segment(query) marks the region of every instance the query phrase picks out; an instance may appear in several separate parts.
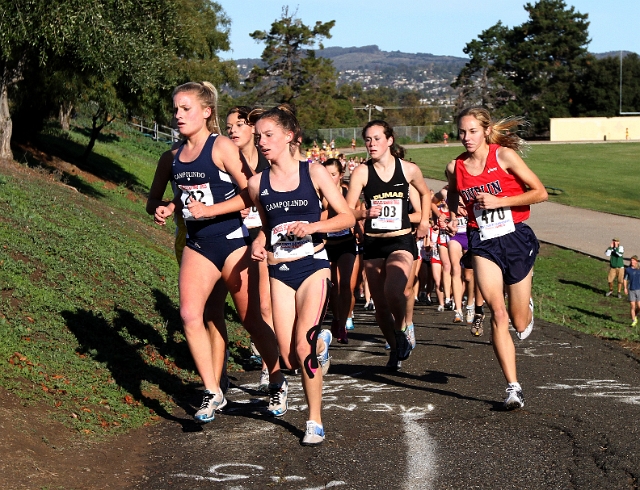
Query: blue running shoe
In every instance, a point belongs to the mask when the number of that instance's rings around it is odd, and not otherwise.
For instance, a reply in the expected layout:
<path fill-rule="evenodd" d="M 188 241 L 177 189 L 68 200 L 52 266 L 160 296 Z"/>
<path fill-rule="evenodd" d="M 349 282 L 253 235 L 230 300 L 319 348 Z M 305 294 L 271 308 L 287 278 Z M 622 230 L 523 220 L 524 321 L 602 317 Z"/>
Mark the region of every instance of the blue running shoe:
<path fill-rule="evenodd" d="M 412 349 L 415 349 L 416 345 L 416 341 L 414 325 L 412 322 L 411 324 L 407 325 L 405 329 L 405 331 L 407 338 L 408 339 Z"/>
<path fill-rule="evenodd" d="M 320 365 L 322 369 L 323 376 L 327 374 L 330 364 L 329 347 L 333 338 L 331 332 L 327 329 L 323 329 L 319 334 L 318 338 L 323 340 L 325 344 L 325 348 L 317 357 Z"/>
<path fill-rule="evenodd" d="M 320 445 L 324 441 L 325 435 L 324 430 L 322 425 L 316 423 L 315 421 L 310 420 L 306 422 L 306 429 L 305 434 L 301 442 L 302 445 L 307 446 L 315 446 Z"/>
<path fill-rule="evenodd" d="M 202 403 L 200 409 L 195 413 L 194 418 L 196 421 L 205 423 L 215 420 L 215 411 L 219 411 L 227 405 L 227 401 L 222 393 L 216 394 L 208 390 L 205 390 Z"/>
<path fill-rule="evenodd" d="M 407 335 L 406 331 L 395 331 L 396 344 L 397 352 L 397 359 L 400 361 L 406 360 L 409 356 L 412 349 L 412 345 Z"/>
<path fill-rule="evenodd" d="M 350 317 L 348 317 L 346 323 L 346 330 L 354 330 L 355 328 L 353 323 L 353 319 Z"/>

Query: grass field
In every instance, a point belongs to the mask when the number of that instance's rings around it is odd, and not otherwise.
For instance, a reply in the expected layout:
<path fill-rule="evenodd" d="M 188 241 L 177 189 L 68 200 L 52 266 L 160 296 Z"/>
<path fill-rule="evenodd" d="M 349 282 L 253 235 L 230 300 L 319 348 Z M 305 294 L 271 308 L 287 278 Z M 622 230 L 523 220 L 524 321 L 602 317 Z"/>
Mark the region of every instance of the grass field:
<path fill-rule="evenodd" d="M 175 404 L 199 384 L 181 329 L 177 305 L 177 267 L 173 255 L 171 230 L 155 227 L 143 208 L 158 156 L 168 147 L 123 128 L 116 128 L 118 133 L 107 134 L 100 140 L 90 161 L 78 168 L 86 174 L 66 173 L 47 164 L 47 169 L 37 168 L 34 158 L 18 153 L 19 168 L 0 167 L 0 291 L 0 385 L 21 397 L 27 403 L 45 403 L 53 416 L 84 434 L 102 435 L 134 428 L 170 414 Z M 628 329 L 628 302 L 603 296 L 602 278 L 606 276 L 606 263 L 566 250 L 544 246 L 537 262 L 533 289 L 539 318 L 608 338 L 640 340 L 637 330 Z M 70 161 L 78 157 L 87 141 L 86 134 L 76 131 L 66 134 L 50 131 L 37 143 L 40 148 Z M 227 307 L 232 354 L 231 367 L 239 368 L 241 362 L 249 356 L 247 336 L 236 322 L 233 310 Z M 433 177 L 458 150 L 451 148 L 428 150 L 423 158 L 433 161 Z"/>
<path fill-rule="evenodd" d="M 549 200 L 557 203 L 610 213 L 640 218 L 640 143 L 600 143 L 596 144 L 533 144 L 524 159 L 545 185 L 564 190 L 556 195 L 550 194 Z M 462 145 L 453 143 L 446 147 L 408 149 L 407 156 L 419 165 L 425 177 L 444 180 L 444 169 L 446 164 L 462 152 Z"/>

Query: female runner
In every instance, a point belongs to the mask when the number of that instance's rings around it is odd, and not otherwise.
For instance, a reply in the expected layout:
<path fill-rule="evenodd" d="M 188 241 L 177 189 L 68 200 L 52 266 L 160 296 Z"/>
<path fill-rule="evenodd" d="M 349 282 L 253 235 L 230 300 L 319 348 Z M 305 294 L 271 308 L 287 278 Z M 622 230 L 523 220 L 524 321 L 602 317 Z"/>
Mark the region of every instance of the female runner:
<path fill-rule="evenodd" d="M 321 415 L 323 372 L 329 365 L 329 347 L 332 338 L 330 330 L 320 330 L 329 297 L 330 279 L 331 272 L 321 234 L 353 227 L 355 220 L 339 190 L 324 167 L 294 159 L 301 139 L 301 129 L 291 109 L 283 105 L 264 112 L 255 124 L 259 148 L 272 166 L 249 180 L 249 193 L 259 211 L 263 223 L 262 230 L 252 245 L 252 257 L 256 260 L 267 260 L 270 278 L 273 318 L 281 356 L 289 369 L 302 367 L 302 383 L 309 409 L 309 417 L 302 445 L 318 445 L 324 441 L 324 430 Z M 272 412 L 276 417 L 286 413 L 287 381 L 277 385 L 270 384 L 270 398 L 283 407 Z M 323 199 L 327 201 L 335 214 L 326 220 L 320 220 Z"/>
<path fill-rule="evenodd" d="M 456 213 L 459 197 L 463 199 L 468 215 L 469 248 L 471 252 L 475 277 L 482 295 L 492 314 L 491 320 L 494 350 L 508 385 L 504 407 L 509 410 L 524 407 L 524 395 L 517 379 L 515 348 L 509 332 L 509 318 L 521 340 L 528 337 L 533 327 L 533 305 L 531 294 L 533 267 L 539 246 L 536 236 L 524 222 L 530 215 L 530 205 L 548 199 L 545 187 L 515 151 L 522 148 L 524 142 L 515 134 L 507 131 L 524 123 L 523 118 L 510 118 L 494 122 L 485 108 L 475 107 L 461 111 L 458 120 L 459 134 L 466 151 L 447 165 L 446 172 L 449 183 L 449 202 L 452 218 L 448 226 L 454 233 L 457 225 Z M 505 302 L 505 289 L 508 294 L 508 310 Z"/>
<path fill-rule="evenodd" d="M 259 151 L 255 144 L 254 123 L 249 120 L 249 115 L 251 108 L 244 106 L 235 106 L 228 110 L 226 122 L 226 129 L 228 137 L 240 149 L 240 157 L 250 168 L 254 174 L 258 174 L 269 167 L 269 162 Z M 267 324 L 272 327 L 273 323 L 271 308 L 269 278 L 266 263 L 262 262 L 251 261 L 249 274 L 259 277 L 259 291 L 260 309 L 262 317 Z M 249 231 L 249 243 L 253 243 L 261 228 L 260 217 L 256 207 L 252 205 L 242 221 Z M 262 368 L 258 387 L 259 391 L 267 392 L 269 383 L 269 373 L 266 363 L 262 359 Z"/>
<path fill-rule="evenodd" d="M 350 227 L 336 232 L 330 232 L 326 234 L 325 247 L 331 267 L 331 280 L 333 284 L 329 306 L 333 314 L 332 332 L 339 343 L 348 344 L 347 332 L 347 323 L 353 307 L 354 299 L 353 291 L 355 287 L 353 270 L 356 258 L 356 240 L 354 232 Z M 327 170 L 340 193 L 345 196 L 348 188 L 342 182 L 344 170 L 339 160 L 332 157 L 322 164 Z M 332 216 L 335 212 L 328 210 L 328 216 Z M 322 203 L 327 208 L 327 202 Z"/>
<path fill-rule="evenodd" d="M 176 208 L 176 203 L 181 202 L 183 217 L 187 221 L 188 236 L 181 263 L 179 279 L 180 311 L 189 348 L 205 388 L 202 405 L 195 415 L 196 421 L 207 422 L 214 420 L 216 410 L 222 409 L 227 402 L 220 388 L 219 368 L 214 367 L 224 363 L 225 351 L 212 343 L 203 320 L 204 308 L 215 285 L 221 277 L 230 291 L 241 321 L 252 337 L 270 371 L 271 382 L 283 384 L 284 378 L 278 366 L 277 344 L 273 332 L 260 316 L 257 283 L 248 276 L 250 258 L 246 243 L 246 228 L 242 225 L 239 210 L 248 207 L 250 201 L 245 188 L 251 172 L 240 160 L 237 147 L 226 137 L 218 135 L 217 112 L 217 90 L 208 82 L 190 82 L 176 88 L 173 95 L 174 113 L 179 131 L 184 138 L 172 161 L 173 179 L 182 193 L 172 202 L 155 209 L 155 222 L 163 226 Z M 243 189 L 238 196 L 237 188 Z"/>
<path fill-rule="evenodd" d="M 373 120 L 365 126 L 362 133 L 371 159 L 364 164 L 355 168 L 350 179 L 347 201 L 357 219 L 365 219 L 364 256 L 366 276 L 376 308 L 376 320 L 391 350 L 387 368 L 397 371 L 402 360 L 407 359 L 415 345 L 415 332 L 404 325 L 406 310 L 405 288 L 417 253 L 416 241 L 411 229 L 408 210 L 409 198 L 409 186 L 413 186 L 419 192 L 422 210 L 430 210 L 430 192 L 418 167 L 413 163 L 402 160 L 399 155 L 392 129 L 385 121 Z M 429 227 L 429 212 L 423 212 L 417 230 L 418 238 L 426 237 Z M 364 192 L 366 209 L 358 211 L 356 207 L 361 192 Z"/>
<path fill-rule="evenodd" d="M 204 319 L 209 334 L 213 352 L 226 351 L 228 343 L 224 309 L 216 306 L 224 303 L 228 293 L 225 283 L 219 279 L 206 303 L 212 307 L 205 307 Z M 171 182 L 174 197 L 182 193 L 173 180 L 172 167 L 173 158 L 180 145 L 178 141 L 171 150 L 167 151 L 160 157 L 149 193 L 146 208 L 147 214 L 154 215 L 157 207 L 166 205 L 170 202 L 163 199 L 167 184 Z M 187 228 L 181 213 L 176 213 L 173 218 L 176 225 L 174 248 L 178 266 L 180 266 L 187 238 Z M 222 392 L 226 393 L 229 384 L 229 380 L 226 373 L 226 362 L 222 365 L 218 364 L 214 366 L 215 375 L 220 381 Z"/>

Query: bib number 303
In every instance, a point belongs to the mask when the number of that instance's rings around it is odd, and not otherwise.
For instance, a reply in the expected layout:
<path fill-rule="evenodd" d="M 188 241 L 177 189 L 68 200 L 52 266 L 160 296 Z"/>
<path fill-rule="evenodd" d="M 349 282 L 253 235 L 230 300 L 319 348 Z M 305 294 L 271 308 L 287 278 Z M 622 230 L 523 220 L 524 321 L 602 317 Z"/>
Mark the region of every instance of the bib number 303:
<path fill-rule="evenodd" d="M 481 241 L 499 237 L 506 235 L 515 231 L 515 225 L 513 221 L 512 213 L 510 207 L 504 207 L 493 209 L 482 209 L 476 204 L 474 207 L 474 214 L 479 228 Z"/>

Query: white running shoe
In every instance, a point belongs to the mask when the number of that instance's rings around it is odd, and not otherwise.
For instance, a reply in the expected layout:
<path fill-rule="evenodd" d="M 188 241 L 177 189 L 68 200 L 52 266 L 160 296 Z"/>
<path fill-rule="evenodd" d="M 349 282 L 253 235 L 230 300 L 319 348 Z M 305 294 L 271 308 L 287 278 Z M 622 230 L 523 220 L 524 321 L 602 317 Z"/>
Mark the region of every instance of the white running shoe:
<path fill-rule="evenodd" d="M 318 424 L 314 421 L 310 420 L 306 422 L 306 429 L 305 434 L 301 442 L 302 445 L 307 446 L 315 446 L 320 445 L 324 441 L 325 435 L 323 425 Z"/>
<path fill-rule="evenodd" d="M 194 418 L 199 422 L 205 423 L 215 420 L 215 411 L 220 411 L 227 405 L 227 401 L 222 393 L 215 394 L 208 390 L 205 390 L 202 403 L 200 409 L 195 413 Z"/>
<path fill-rule="evenodd" d="M 533 310 L 534 312 L 534 306 L 532 298 L 530 298 L 529 305 L 529 307 L 531 311 L 532 317 L 531 321 L 523 332 L 517 332 L 516 330 L 516 336 L 521 340 L 525 340 L 531 333 L 533 329 L 534 323 Z"/>
<path fill-rule="evenodd" d="M 504 407 L 508 410 L 512 410 L 524 407 L 524 396 L 521 387 L 518 383 L 509 383 L 509 384 L 506 390 L 507 394 L 507 397 L 504 402 Z"/>
<path fill-rule="evenodd" d="M 269 390 L 269 384 L 270 382 L 269 373 L 268 369 L 265 369 L 261 371 L 259 383 L 258 387 L 258 391 L 265 392 L 266 394 Z"/>
<path fill-rule="evenodd" d="M 475 314 L 474 312 L 474 308 L 472 306 L 471 308 L 467 307 L 466 310 L 466 323 L 469 324 L 473 323 L 474 318 Z"/>
<path fill-rule="evenodd" d="M 453 323 L 462 323 L 463 321 L 463 315 L 461 310 L 456 310 L 455 313 L 454 320 L 453 318 Z"/>

